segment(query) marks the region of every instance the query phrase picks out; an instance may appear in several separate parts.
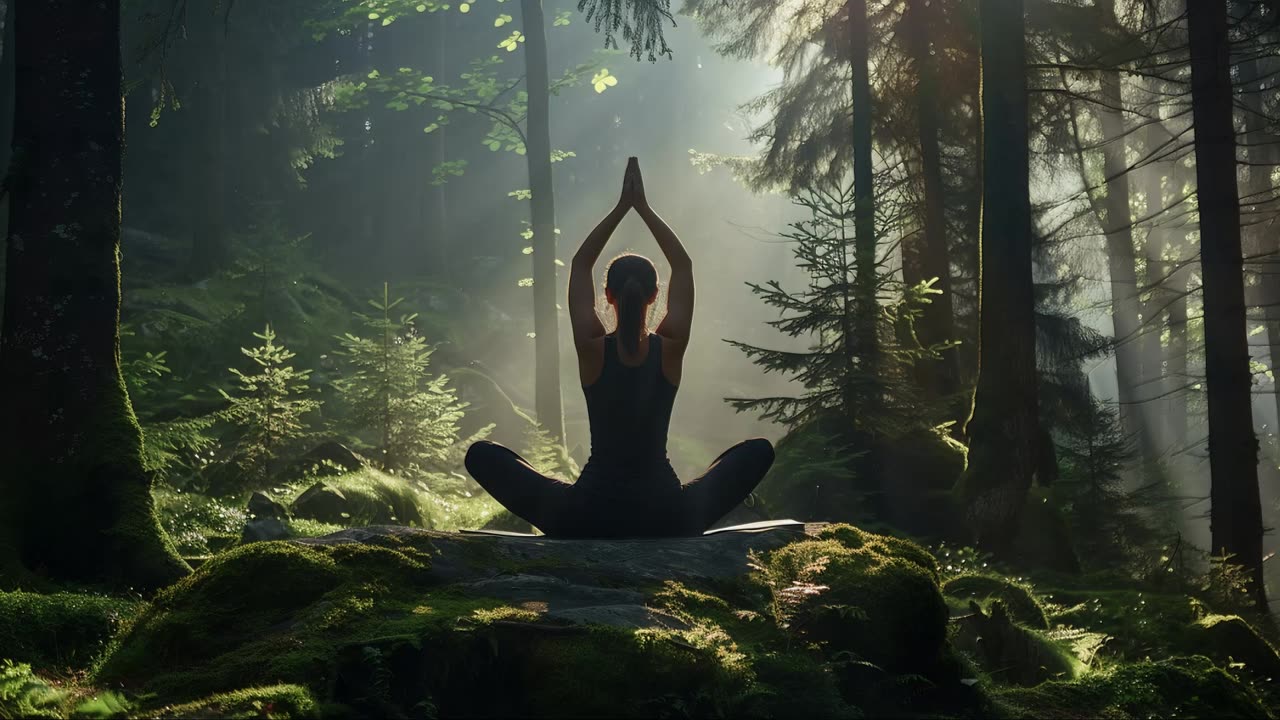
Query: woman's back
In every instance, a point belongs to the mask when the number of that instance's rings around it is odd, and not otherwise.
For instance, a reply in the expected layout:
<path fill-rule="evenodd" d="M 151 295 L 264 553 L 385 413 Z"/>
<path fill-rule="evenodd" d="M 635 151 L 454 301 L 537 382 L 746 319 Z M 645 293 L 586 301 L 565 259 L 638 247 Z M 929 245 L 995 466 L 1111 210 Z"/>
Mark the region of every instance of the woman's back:
<path fill-rule="evenodd" d="M 603 337 L 603 364 L 599 378 L 584 388 L 591 434 L 591 456 L 579 482 L 584 488 L 616 495 L 678 489 L 679 483 L 667 457 L 667 435 L 677 387 L 668 380 L 663 371 L 663 338 L 655 334 L 648 335 L 648 348 L 643 361 L 636 365 L 628 365 L 621 360 L 617 338 L 613 334 Z"/>

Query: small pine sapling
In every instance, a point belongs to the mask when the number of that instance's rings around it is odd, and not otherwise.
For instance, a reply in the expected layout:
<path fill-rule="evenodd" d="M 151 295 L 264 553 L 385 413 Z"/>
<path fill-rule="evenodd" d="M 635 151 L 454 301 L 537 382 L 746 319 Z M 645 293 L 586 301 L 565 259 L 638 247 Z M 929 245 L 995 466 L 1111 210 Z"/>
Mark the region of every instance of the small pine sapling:
<path fill-rule="evenodd" d="M 263 333 L 253 333 L 263 343 L 254 349 L 242 348 L 242 353 L 256 364 L 256 373 L 247 374 L 235 368 L 229 369 L 239 384 L 238 392 L 234 396 L 220 389 L 220 393 L 230 404 L 219 416 L 240 428 L 241 433 L 238 445 L 238 463 L 254 480 L 265 481 L 270 475 L 273 462 L 289 444 L 306 436 L 308 429 L 303 417 L 320 407 L 322 402 L 306 397 L 311 391 L 307 381 L 311 371 L 296 369 L 287 363 L 296 355 L 277 342 L 275 333 L 268 324 Z"/>
<path fill-rule="evenodd" d="M 364 440 L 375 447 L 383 471 L 416 475 L 447 469 L 458 441 L 465 405 L 459 401 L 446 376 L 428 377 L 428 370 L 434 349 L 417 332 L 413 324 L 417 314 L 402 315 L 394 319 L 391 313 L 404 299 L 391 300 L 385 283 L 382 300 L 369 301 L 377 315 L 356 314 L 366 329 L 363 336 L 347 333 L 337 338 L 343 349 L 334 353 L 345 360 L 347 373 L 333 384 L 349 410 L 351 421 Z"/>

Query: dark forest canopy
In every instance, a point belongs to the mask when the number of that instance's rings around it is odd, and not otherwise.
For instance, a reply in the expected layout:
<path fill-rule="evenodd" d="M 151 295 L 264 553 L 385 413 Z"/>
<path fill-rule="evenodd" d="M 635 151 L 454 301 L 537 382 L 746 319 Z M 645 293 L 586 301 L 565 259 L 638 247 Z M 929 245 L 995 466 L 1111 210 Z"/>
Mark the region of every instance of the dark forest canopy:
<path fill-rule="evenodd" d="M 629 0 L 104 0 L 7 1 L 0 50 L 0 153 L 7 168 L 0 205 L 7 233 L 0 284 L 0 716 L 162 716 L 745 715 L 1020 717 L 1277 716 L 1276 525 L 1280 517 L 1279 253 L 1280 7 L 1272 0 Z M 568 263 L 617 198 L 629 155 L 645 166 L 644 192 L 688 249 L 669 263 L 651 238 L 655 215 L 622 222 L 601 259 L 640 252 L 658 266 L 657 329 L 670 279 L 694 267 L 698 299 L 666 450 L 676 474 L 689 481 L 740 439 L 763 435 L 777 450 L 766 479 L 717 525 L 799 519 L 764 532 L 653 540 L 499 537 L 459 532 L 535 530 L 488 495 L 468 472 L 467 448 L 486 439 L 517 451 L 536 472 L 574 482 L 593 451 L 569 312 Z M 592 268 L 600 320 L 614 324 L 599 262 Z"/>

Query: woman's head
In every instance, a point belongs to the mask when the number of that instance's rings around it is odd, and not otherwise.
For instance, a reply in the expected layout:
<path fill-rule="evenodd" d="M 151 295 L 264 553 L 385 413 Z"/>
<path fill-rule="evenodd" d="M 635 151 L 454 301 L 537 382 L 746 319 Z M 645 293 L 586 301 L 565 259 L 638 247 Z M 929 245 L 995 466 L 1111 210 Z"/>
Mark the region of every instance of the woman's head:
<path fill-rule="evenodd" d="M 628 352 L 635 353 L 644 332 L 648 308 L 656 299 L 658 278 L 655 267 L 648 258 L 634 254 L 624 254 L 617 257 L 609 264 L 606 274 L 606 299 L 614 307 L 618 319 L 617 336 Z"/>

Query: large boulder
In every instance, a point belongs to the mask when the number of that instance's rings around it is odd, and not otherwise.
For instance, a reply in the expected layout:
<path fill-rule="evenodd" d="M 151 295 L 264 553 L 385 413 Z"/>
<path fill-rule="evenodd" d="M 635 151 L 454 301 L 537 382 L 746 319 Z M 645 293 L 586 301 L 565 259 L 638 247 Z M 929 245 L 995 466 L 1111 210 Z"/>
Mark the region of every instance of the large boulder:
<path fill-rule="evenodd" d="M 693 538 L 580 540 L 445 533 L 388 526 L 353 528 L 324 537 L 246 545 L 214 558 L 156 598 L 101 662 L 94 681 L 178 703 L 198 703 L 202 696 L 279 683 L 302 687 L 317 702 L 350 714 L 384 716 L 588 716 L 723 715 L 852 717 L 864 713 L 909 711 L 923 696 L 964 687 L 944 670 L 946 616 L 931 556 L 917 545 L 851 528 L 797 525 L 752 532 L 735 531 Z M 801 575 L 828 589 L 779 607 L 776 598 Z M 840 659 L 848 655 L 879 664 L 875 681 L 849 682 L 837 668 L 866 668 Z M 792 565 L 824 558 L 816 574 Z M 926 688 L 902 677 L 927 678 Z M 857 613 L 831 609 L 856 606 Z"/>
<path fill-rule="evenodd" d="M 347 497 L 340 490 L 321 481 L 314 484 L 295 499 L 291 505 L 292 514 L 296 517 L 330 523 L 343 523 L 351 517 L 353 508 Z"/>
<path fill-rule="evenodd" d="M 276 473 L 275 482 L 280 483 L 294 482 L 310 477 L 330 477 L 360 470 L 367 464 L 363 458 L 344 445 L 335 441 L 328 441 L 318 445 L 286 465 Z"/>

